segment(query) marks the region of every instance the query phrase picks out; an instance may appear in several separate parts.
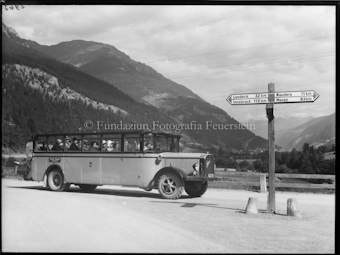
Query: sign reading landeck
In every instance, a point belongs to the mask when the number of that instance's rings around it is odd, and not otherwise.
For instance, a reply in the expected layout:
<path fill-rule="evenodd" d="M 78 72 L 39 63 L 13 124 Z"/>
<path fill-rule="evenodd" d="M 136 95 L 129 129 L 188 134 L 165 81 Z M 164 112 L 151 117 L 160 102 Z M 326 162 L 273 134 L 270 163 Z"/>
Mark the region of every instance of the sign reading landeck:
<path fill-rule="evenodd" d="M 320 95 L 313 90 L 309 90 L 305 91 L 289 91 L 283 92 L 267 93 L 269 92 L 261 93 L 252 93 L 236 94 L 232 94 L 226 99 L 230 104 L 235 105 L 263 104 L 274 103 L 299 103 L 314 102 Z"/>

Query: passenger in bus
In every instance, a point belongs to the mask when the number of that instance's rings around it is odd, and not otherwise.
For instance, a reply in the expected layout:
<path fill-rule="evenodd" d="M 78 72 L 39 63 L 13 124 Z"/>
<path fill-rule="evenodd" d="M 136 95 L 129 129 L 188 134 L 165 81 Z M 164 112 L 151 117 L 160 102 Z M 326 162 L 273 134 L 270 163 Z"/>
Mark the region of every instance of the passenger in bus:
<path fill-rule="evenodd" d="M 115 151 L 119 152 L 120 150 L 120 144 L 118 143 L 117 142 L 114 146 L 113 151 Z"/>
<path fill-rule="evenodd" d="M 170 145 L 170 152 L 173 152 L 175 149 L 175 145 L 174 138 L 171 138 Z"/>
<path fill-rule="evenodd" d="M 113 151 L 114 147 L 113 149 L 113 142 L 110 140 L 108 140 L 107 145 L 107 151 L 110 151 L 108 152 Z"/>
<path fill-rule="evenodd" d="M 86 141 L 84 141 L 84 146 L 83 150 L 85 151 L 89 151 L 90 147 L 88 142 Z"/>
<path fill-rule="evenodd" d="M 125 141 L 125 145 L 123 146 L 125 146 L 124 151 L 128 151 L 128 152 L 132 151 L 132 147 L 128 141 Z"/>
<path fill-rule="evenodd" d="M 60 150 L 63 150 L 63 145 L 62 140 L 58 138 L 54 145 L 53 144 L 52 150 L 58 150 L 56 151 Z"/>
<path fill-rule="evenodd" d="M 144 141 L 144 148 L 143 149 L 144 151 L 149 150 L 148 146 L 148 142 Z"/>
<path fill-rule="evenodd" d="M 79 150 L 79 142 L 77 138 L 78 137 L 73 137 L 73 142 L 70 147 L 69 150 Z"/>
<path fill-rule="evenodd" d="M 153 145 L 149 142 L 148 144 L 147 142 L 147 146 L 148 150 L 153 150 Z"/>
<path fill-rule="evenodd" d="M 134 146 L 136 151 L 139 151 L 140 150 L 140 146 L 139 142 L 136 141 L 138 140 L 134 140 Z"/>
<path fill-rule="evenodd" d="M 91 143 L 91 147 L 90 147 L 89 151 L 99 151 L 99 146 L 96 141 L 92 141 Z"/>
<path fill-rule="evenodd" d="M 151 150 L 152 150 L 153 147 L 151 143 L 149 142 L 145 142 L 144 147 L 143 151 L 144 149 L 144 151 Z"/>
<path fill-rule="evenodd" d="M 107 144 L 106 140 L 103 140 L 102 151 L 107 151 Z"/>
<path fill-rule="evenodd" d="M 47 149 L 47 145 L 46 141 L 42 141 L 41 145 L 39 149 L 40 150 L 46 151 Z"/>
<path fill-rule="evenodd" d="M 69 150 L 71 145 L 71 142 L 69 138 L 67 137 L 66 136 L 65 149 L 68 150 Z"/>
<path fill-rule="evenodd" d="M 157 141 L 157 145 L 156 150 L 159 151 L 160 151 L 162 146 L 160 141 L 158 139 Z"/>

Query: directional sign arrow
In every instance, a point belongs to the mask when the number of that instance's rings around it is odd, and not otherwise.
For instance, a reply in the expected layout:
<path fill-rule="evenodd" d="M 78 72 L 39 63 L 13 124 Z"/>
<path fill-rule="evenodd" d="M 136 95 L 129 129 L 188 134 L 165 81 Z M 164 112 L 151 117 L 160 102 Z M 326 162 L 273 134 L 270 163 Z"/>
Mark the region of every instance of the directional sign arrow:
<path fill-rule="evenodd" d="M 231 103 L 232 103 L 231 97 L 230 95 L 227 99 L 228 102 Z"/>
<path fill-rule="evenodd" d="M 313 90 L 309 90 L 305 91 L 289 91 L 281 92 L 267 93 L 269 92 L 261 93 L 252 93 L 236 94 L 232 94 L 226 99 L 230 104 L 235 105 L 263 104 L 274 103 L 274 104 L 283 103 L 301 103 L 314 102 L 320 95 Z"/>

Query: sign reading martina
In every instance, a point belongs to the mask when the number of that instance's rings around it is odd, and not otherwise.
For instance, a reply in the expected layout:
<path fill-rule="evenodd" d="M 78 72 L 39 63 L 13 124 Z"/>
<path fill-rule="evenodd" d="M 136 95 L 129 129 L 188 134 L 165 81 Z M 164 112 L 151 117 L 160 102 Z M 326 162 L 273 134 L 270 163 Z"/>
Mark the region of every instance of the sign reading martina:
<path fill-rule="evenodd" d="M 255 124 L 244 124 L 236 123 L 238 124 L 220 123 L 214 123 L 211 121 L 207 121 L 203 124 L 192 121 L 188 124 L 181 123 L 173 124 L 165 123 L 161 123 L 158 121 L 153 121 L 151 125 L 147 124 L 135 123 L 137 122 L 131 123 L 124 123 L 121 121 L 118 123 L 106 123 L 103 121 L 98 121 L 94 122 L 90 120 L 84 121 L 84 128 L 89 131 L 90 130 L 155 130 L 159 129 L 164 130 L 171 131 L 179 133 L 183 130 L 240 130 L 244 130 L 248 129 L 253 130 L 255 129 Z"/>

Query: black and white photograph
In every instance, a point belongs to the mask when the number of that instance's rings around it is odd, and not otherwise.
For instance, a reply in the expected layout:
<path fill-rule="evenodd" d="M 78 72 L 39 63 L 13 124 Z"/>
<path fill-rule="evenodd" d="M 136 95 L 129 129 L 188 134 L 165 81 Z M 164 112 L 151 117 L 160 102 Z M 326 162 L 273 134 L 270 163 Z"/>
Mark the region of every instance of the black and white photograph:
<path fill-rule="evenodd" d="M 53 4 L 2 0 L 2 149 L 1 212 L 1 252 L 10 253 L 236 253 L 335 253 L 335 173 L 336 37 L 337 1 L 249 3 L 221 1 L 174 4 L 144 4 L 138 2 L 102 4 L 77 3 Z"/>

